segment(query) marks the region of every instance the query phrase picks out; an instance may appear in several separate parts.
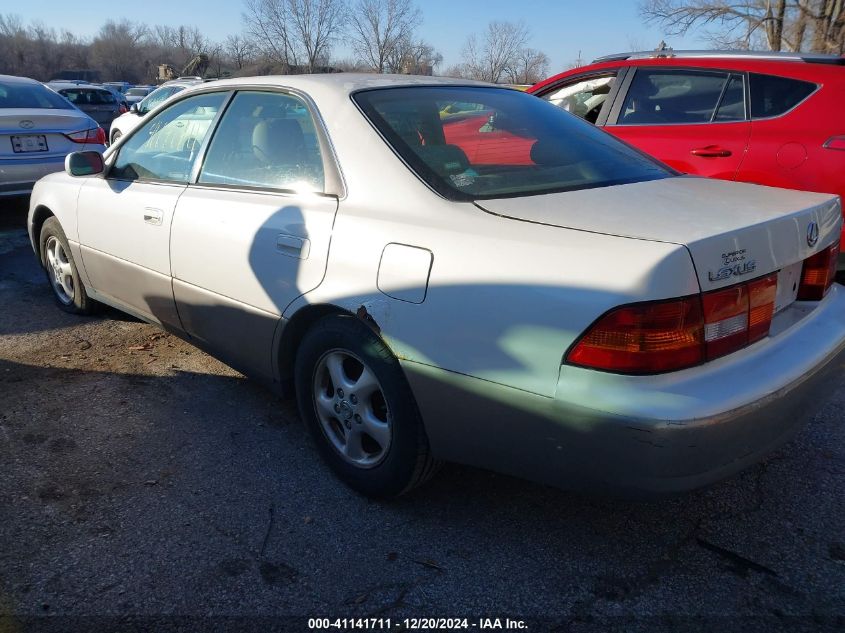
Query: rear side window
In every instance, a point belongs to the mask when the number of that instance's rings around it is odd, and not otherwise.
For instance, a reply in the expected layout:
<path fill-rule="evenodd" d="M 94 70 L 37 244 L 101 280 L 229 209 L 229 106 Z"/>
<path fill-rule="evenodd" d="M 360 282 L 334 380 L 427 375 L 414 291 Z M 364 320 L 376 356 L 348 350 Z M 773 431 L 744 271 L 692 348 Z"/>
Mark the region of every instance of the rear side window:
<path fill-rule="evenodd" d="M 634 77 L 623 104 L 618 123 L 623 125 L 632 124 L 647 124 L 652 125 L 706 123 L 712 120 L 723 96 L 728 96 L 725 90 L 730 79 L 728 73 L 705 71 L 681 71 L 638 69 Z M 735 105 L 737 97 L 736 89 L 728 91 Z M 731 116 L 730 108 L 726 108 L 724 116 Z"/>
<path fill-rule="evenodd" d="M 323 164 L 313 121 L 310 112 L 302 101 L 295 96 L 277 93 L 239 92 L 227 109 L 212 139 L 199 178 L 200 183 L 269 188 L 306 192 L 324 192 Z"/>
<path fill-rule="evenodd" d="M 751 73 L 750 78 L 751 112 L 752 118 L 767 118 L 779 116 L 794 108 L 814 92 L 818 86 L 813 83 L 789 78 Z"/>

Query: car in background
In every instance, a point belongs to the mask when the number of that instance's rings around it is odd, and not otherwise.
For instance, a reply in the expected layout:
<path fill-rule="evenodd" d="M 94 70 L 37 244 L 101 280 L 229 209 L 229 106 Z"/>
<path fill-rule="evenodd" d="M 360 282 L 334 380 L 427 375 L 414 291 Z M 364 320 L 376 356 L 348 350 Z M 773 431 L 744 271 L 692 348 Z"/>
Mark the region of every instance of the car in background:
<path fill-rule="evenodd" d="M 91 117 L 76 108 L 67 100 L 33 79 L 12 76 L 0 75 L 0 196 L 24 195 L 29 193 L 37 180 L 46 174 L 63 169 L 66 155 L 77 150 L 105 150 L 105 133 Z"/>
<path fill-rule="evenodd" d="M 192 86 L 203 83 L 202 79 L 198 78 L 186 78 L 188 79 L 170 80 L 151 92 L 140 101 L 130 106 L 130 110 L 113 121 L 109 135 L 109 144 L 114 143 L 122 136 L 126 134 L 136 126 L 146 114 L 174 95 Z"/>
<path fill-rule="evenodd" d="M 594 63 L 560 73 L 533 86 L 528 91 L 599 126 L 684 173 L 808 191 L 831 193 L 845 198 L 845 156 L 845 56 L 807 54 L 722 51 L 675 51 L 663 49 L 648 53 L 627 53 L 599 58 Z M 839 268 L 845 267 L 845 256 L 840 256 Z"/>
<path fill-rule="evenodd" d="M 99 84 L 91 84 L 96 87 L 103 88 L 111 92 L 115 98 L 118 102 L 119 106 L 119 113 L 122 114 L 128 112 L 130 105 L 127 100 L 124 94 L 112 86 Z"/>
<path fill-rule="evenodd" d="M 441 459 L 466 463 L 564 486 L 667 493 L 706 485 L 763 459 L 819 407 L 839 379 L 845 352 L 845 288 L 831 283 L 842 221 L 838 197 L 685 176 L 553 105 L 511 88 L 444 78 L 328 74 L 239 78 L 197 85 L 161 104 L 104 154 L 80 151 L 68 158 L 66 171 L 38 181 L 29 204 L 29 236 L 61 310 L 85 315 L 101 301 L 175 332 L 228 363 L 297 397 L 301 414 L 324 458 L 342 481 L 373 497 L 399 495 L 431 477 Z M 487 123 L 449 133 L 443 114 L 486 113 Z"/>
<path fill-rule="evenodd" d="M 126 100 L 130 107 L 132 104 L 140 102 L 145 97 L 155 90 L 155 86 L 135 86 L 128 89 L 124 95 Z"/>
<path fill-rule="evenodd" d="M 133 84 L 126 82 L 103 82 L 102 85 L 113 88 L 122 94 L 126 94 L 124 93 L 133 86 Z"/>
<path fill-rule="evenodd" d="M 88 84 L 74 84 L 51 82 L 47 86 L 71 102 L 74 106 L 86 113 L 92 118 L 108 133 L 113 120 L 121 115 L 121 103 L 112 91 L 104 87 Z"/>

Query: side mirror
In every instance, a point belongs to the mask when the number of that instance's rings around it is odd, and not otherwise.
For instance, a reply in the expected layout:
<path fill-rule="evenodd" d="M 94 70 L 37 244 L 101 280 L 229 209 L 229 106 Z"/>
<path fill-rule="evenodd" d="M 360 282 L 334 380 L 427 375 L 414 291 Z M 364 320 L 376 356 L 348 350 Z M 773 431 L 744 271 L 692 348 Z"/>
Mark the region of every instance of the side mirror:
<path fill-rule="evenodd" d="M 133 113 L 138 114 L 139 112 L 138 102 L 136 102 L 131 105 L 129 112 Z"/>
<path fill-rule="evenodd" d="M 77 177 L 100 174 L 104 172 L 104 162 L 102 154 L 97 151 L 81 151 L 68 154 L 65 159 L 65 170 L 70 176 Z"/>

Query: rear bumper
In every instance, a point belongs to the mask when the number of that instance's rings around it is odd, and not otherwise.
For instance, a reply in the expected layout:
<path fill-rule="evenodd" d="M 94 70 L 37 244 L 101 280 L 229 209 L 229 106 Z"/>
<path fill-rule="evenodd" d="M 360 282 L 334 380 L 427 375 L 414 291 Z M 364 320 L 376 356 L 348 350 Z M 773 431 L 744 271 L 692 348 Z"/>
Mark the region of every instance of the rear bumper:
<path fill-rule="evenodd" d="M 780 324 L 783 331 L 741 352 L 697 368 L 661 376 L 627 377 L 564 367 L 556 398 L 546 398 L 473 378 L 410 363 L 404 366 L 419 403 L 433 451 L 441 458 L 497 470 L 558 486 L 638 496 L 681 492 L 717 482 L 757 462 L 786 441 L 820 407 L 842 377 L 845 358 L 845 287 L 833 289 L 825 301 L 799 320 Z"/>
<path fill-rule="evenodd" d="M 65 156 L 58 156 L 6 159 L 0 159 L 0 196 L 24 195 L 30 193 L 36 181 L 47 174 L 63 170 Z"/>

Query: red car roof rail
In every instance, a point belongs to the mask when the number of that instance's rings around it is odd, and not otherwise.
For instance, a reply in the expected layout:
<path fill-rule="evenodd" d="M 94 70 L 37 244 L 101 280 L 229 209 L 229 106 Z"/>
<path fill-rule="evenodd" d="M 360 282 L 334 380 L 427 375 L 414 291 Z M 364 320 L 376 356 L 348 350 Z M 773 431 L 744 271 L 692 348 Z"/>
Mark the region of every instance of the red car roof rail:
<path fill-rule="evenodd" d="M 674 50 L 670 48 L 661 48 L 653 51 L 643 51 L 613 54 L 595 59 L 593 63 L 597 63 L 638 59 L 669 58 L 726 58 L 774 60 L 839 65 L 845 65 L 845 56 L 828 54 L 780 52 L 762 51 L 728 50 Z"/>

